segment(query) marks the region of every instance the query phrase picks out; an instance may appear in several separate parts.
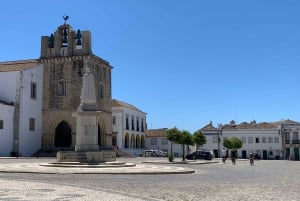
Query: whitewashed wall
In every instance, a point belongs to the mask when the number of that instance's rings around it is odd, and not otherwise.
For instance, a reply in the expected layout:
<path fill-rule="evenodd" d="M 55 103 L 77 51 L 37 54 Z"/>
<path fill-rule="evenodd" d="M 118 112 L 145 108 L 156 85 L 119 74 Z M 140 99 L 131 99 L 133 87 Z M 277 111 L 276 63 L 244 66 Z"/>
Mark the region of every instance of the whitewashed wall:
<path fill-rule="evenodd" d="M 129 109 L 125 107 L 112 107 L 112 116 L 116 116 L 116 125 L 113 125 L 113 132 L 117 132 L 117 145 L 119 149 L 133 155 L 138 155 L 144 151 L 140 148 L 129 148 L 125 149 L 125 136 L 127 132 L 129 135 L 129 143 L 130 145 L 131 135 L 135 136 L 140 135 L 140 140 L 143 135 L 145 140 L 146 122 L 146 113 L 145 113 L 138 111 Z M 134 116 L 134 124 L 135 128 L 133 131 L 131 128 L 131 117 Z M 129 130 L 126 129 L 126 118 L 127 114 L 129 117 Z M 140 126 L 139 127 L 139 131 L 136 131 L 136 127 L 137 127 L 136 123 L 137 117 L 139 118 L 139 122 Z M 141 131 L 142 126 L 141 125 L 141 119 L 144 119 L 144 132 Z"/>
<path fill-rule="evenodd" d="M 23 156 L 30 156 L 41 148 L 41 142 L 42 120 L 42 110 L 43 76 L 43 68 L 42 64 L 41 64 L 31 68 L 23 71 L 20 76 L 20 83 L 22 87 L 20 91 L 20 117 L 19 140 L 19 153 Z M 30 95 L 31 93 L 31 82 L 35 82 L 37 85 L 37 95 L 36 99 L 31 99 Z M 29 118 L 35 118 L 35 131 L 29 131 Z"/>
<path fill-rule="evenodd" d="M 16 91 L 18 82 L 19 72 L 20 71 L 14 71 L 10 72 L 1 72 L 0 75 L 0 100 L 7 102 L 7 103 L 14 102 L 16 97 Z"/>
<path fill-rule="evenodd" d="M 1 104 L 0 102 L 0 120 L 3 120 L 3 129 L 0 129 L 0 155 L 1 157 L 6 156 L 10 156 L 11 151 L 13 151 L 13 121 L 14 107 L 9 105 Z"/>

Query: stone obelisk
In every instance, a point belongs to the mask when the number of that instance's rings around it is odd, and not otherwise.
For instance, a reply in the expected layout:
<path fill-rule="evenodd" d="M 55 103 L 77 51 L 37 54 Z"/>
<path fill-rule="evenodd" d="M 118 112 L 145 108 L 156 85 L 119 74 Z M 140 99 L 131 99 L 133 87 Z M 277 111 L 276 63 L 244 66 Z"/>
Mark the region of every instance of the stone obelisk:
<path fill-rule="evenodd" d="M 94 77 L 91 73 L 89 68 L 86 68 L 86 72 L 83 77 L 83 84 L 80 98 L 82 99 L 76 113 L 75 111 L 72 116 L 76 118 L 76 141 L 75 150 L 76 152 L 89 151 L 99 151 L 98 138 L 98 117 L 102 111 L 97 111 Z"/>

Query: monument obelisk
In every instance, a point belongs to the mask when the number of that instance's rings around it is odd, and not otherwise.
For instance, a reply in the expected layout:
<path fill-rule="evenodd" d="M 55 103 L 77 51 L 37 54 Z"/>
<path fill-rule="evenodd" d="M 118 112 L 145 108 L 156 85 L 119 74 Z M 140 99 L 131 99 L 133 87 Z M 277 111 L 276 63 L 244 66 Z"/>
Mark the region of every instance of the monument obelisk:
<path fill-rule="evenodd" d="M 97 111 L 94 77 L 91 73 L 89 68 L 86 68 L 86 72 L 83 76 L 83 84 L 80 98 L 82 99 L 76 113 L 75 111 L 72 116 L 76 118 L 76 140 L 75 151 L 99 151 L 98 138 L 98 117 L 102 111 Z"/>
<path fill-rule="evenodd" d="M 83 84 L 80 99 L 81 99 L 80 104 L 76 111 L 71 115 L 76 118 L 76 138 L 75 151 L 61 151 L 57 152 L 57 162 L 70 162 L 91 163 L 110 162 L 116 160 L 116 152 L 113 150 L 99 150 L 98 139 L 98 119 L 101 114 L 101 111 L 98 111 L 97 108 L 95 90 L 94 76 L 92 75 L 89 68 L 86 68 L 86 72 L 83 77 Z"/>

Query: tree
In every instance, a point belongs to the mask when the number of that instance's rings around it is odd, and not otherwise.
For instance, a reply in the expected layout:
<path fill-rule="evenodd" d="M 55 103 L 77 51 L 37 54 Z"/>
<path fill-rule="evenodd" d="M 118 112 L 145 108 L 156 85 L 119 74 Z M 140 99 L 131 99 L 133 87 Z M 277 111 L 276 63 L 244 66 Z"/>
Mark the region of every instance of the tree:
<path fill-rule="evenodd" d="M 177 143 L 179 140 L 180 130 L 175 127 L 172 128 L 167 130 L 167 138 L 170 142 L 171 140 L 171 154 L 169 154 L 169 161 L 172 162 L 174 158 L 173 153 L 173 147 L 172 149 L 173 142 Z"/>
<path fill-rule="evenodd" d="M 201 145 L 206 144 L 206 139 L 205 135 L 202 134 L 200 130 L 199 130 L 195 132 L 194 132 L 193 136 L 193 140 L 196 145 L 196 150 L 198 147 L 198 145 L 203 146 Z"/>
<path fill-rule="evenodd" d="M 190 132 L 186 130 L 184 130 L 180 133 L 179 137 L 180 137 L 178 142 L 177 143 L 182 145 L 182 150 L 183 154 L 182 156 L 182 160 L 185 161 L 185 145 L 193 145 L 194 143 L 193 138 Z"/>
<path fill-rule="evenodd" d="M 224 139 L 223 144 L 223 146 L 227 148 L 228 149 L 238 149 L 242 148 L 243 143 L 242 140 L 236 137 L 231 137 L 233 138 L 228 138 Z"/>

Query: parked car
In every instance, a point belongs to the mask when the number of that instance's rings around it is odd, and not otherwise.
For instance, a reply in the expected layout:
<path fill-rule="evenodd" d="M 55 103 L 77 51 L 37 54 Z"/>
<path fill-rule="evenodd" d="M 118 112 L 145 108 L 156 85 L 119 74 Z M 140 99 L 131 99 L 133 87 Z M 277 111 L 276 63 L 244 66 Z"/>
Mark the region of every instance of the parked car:
<path fill-rule="evenodd" d="M 213 156 L 211 151 L 207 150 L 198 150 L 192 153 L 187 155 L 186 158 L 186 159 L 190 160 L 201 159 L 208 160 L 212 160 Z"/>
<path fill-rule="evenodd" d="M 158 157 L 167 157 L 168 155 L 168 153 L 163 151 L 158 151 L 157 154 Z"/>
<path fill-rule="evenodd" d="M 153 157 L 157 156 L 157 150 L 146 150 L 139 156 L 148 157 Z"/>
<path fill-rule="evenodd" d="M 255 159 L 259 159 L 257 160 L 261 159 L 261 157 L 258 153 L 252 153 L 252 154 L 254 158 Z"/>

